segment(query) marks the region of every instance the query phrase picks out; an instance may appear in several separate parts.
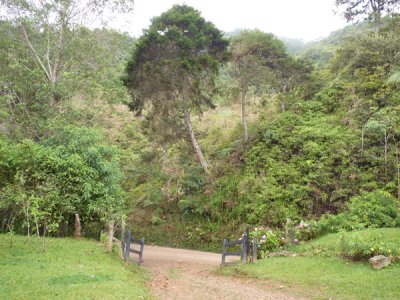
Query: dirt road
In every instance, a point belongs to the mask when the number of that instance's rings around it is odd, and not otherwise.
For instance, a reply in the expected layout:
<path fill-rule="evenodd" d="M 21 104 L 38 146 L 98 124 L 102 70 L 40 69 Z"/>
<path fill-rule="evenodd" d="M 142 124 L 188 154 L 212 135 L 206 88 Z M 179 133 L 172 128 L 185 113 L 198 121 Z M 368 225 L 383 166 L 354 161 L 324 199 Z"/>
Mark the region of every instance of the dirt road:
<path fill-rule="evenodd" d="M 213 253 L 179 249 L 151 246 L 145 246 L 144 254 L 143 258 L 144 262 L 142 266 L 151 272 L 152 276 L 151 286 L 151 290 L 156 299 L 183 299 L 187 300 L 192 299 L 200 300 L 205 299 L 261 299 L 303 299 L 295 295 L 285 287 L 264 281 L 249 279 L 245 279 L 221 276 L 212 271 L 220 265 L 221 259 L 221 255 Z"/>

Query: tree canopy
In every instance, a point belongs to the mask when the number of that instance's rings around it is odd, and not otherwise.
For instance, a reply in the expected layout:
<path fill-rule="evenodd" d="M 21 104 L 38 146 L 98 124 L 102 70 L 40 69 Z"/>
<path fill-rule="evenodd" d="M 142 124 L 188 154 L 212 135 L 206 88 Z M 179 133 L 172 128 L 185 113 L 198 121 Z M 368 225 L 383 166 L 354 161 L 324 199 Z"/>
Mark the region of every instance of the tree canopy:
<path fill-rule="evenodd" d="M 400 1 L 398 0 L 336 0 L 336 6 L 344 8 L 343 15 L 348 21 L 357 20 L 360 16 L 364 16 L 368 19 L 374 23 L 376 31 L 379 32 L 382 26 L 382 14 L 385 13 L 391 14 L 399 7 Z"/>
<path fill-rule="evenodd" d="M 205 107 L 209 108 L 214 106 L 210 96 L 213 91 L 214 79 L 218 72 L 219 64 L 227 59 L 227 50 L 228 42 L 222 37 L 222 33 L 210 22 L 206 21 L 197 10 L 186 5 L 176 5 L 160 16 L 153 19 L 150 27 L 138 41 L 135 51 L 127 67 L 127 77 L 125 82 L 132 95 L 131 109 L 139 113 L 143 110 L 145 103 L 149 103 L 153 114 L 153 119 L 165 120 L 159 123 L 165 125 L 171 124 L 175 128 L 171 131 L 177 133 L 182 130 L 182 124 L 186 124 L 186 130 L 200 163 L 207 172 L 208 166 L 195 136 L 190 117 L 190 111 L 202 112 Z M 168 128 L 158 128 L 162 132 L 168 132 Z"/>

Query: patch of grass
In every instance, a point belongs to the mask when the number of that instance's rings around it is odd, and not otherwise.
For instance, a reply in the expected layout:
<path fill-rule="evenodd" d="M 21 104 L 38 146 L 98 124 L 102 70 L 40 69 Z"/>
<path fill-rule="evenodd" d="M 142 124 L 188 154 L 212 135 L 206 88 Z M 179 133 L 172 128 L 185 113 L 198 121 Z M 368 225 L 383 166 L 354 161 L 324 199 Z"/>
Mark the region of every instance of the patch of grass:
<path fill-rule="evenodd" d="M 0 299 L 149 299 L 149 295 L 144 283 L 144 277 L 140 270 L 134 265 L 127 266 L 113 254 L 106 253 L 102 245 L 93 241 L 83 239 L 79 240 L 64 238 L 47 238 L 47 252 L 41 252 L 41 241 L 34 237 L 29 240 L 25 237 L 19 236 L 14 236 L 13 245 L 10 245 L 10 237 L 6 235 L 0 235 L 0 263 L 1 267 L 0 278 Z"/>
<path fill-rule="evenodd" d="M 255 264 L 250 264 L 238 267 L 225 268 L 220 270 L 223 274 L 273 280 L 294 287 L 299 287 L 311 293 L 315 299 L 400 299 L 400 263 L 395 263 L 381 270 L 373 270 L 367 262 L 355 262 L 344 260 L 337 256 L 337 252 L 340 248 L 340 234 L 332 234 L 296 247 L 289 250 L 308 254 L 308 256 L 284 257 L 276 257 L 260 260 Z M 399 229 L 369 229 L 364 231 L 347 233 L 340 233 L 351 236 L 356 234 L 366 236 L 379 232 L 389 241 L 393 239 L 399 240 Z M 309 255 L 314 253 L 318 255 Z"/>
<path fill-rule="evenodd" d="M 346 240 L 350 240 L 356 237 L 364 239 L 367 239 L 377 235 L 382 236 L 382 244 L 397 244 L 400 249 L 400 228 L 372 228 L 370 229 L 363 230 L 352 232 L 346 232 L 330 234 L 327 235 L 308 242 L 302 242 L 300 245 L 291 247 L 289 251 L 298 253 L 309 254 L 323 254 L 326 256 L 336 256 L 341 250 L 341 242 L 343 237 Z"/>

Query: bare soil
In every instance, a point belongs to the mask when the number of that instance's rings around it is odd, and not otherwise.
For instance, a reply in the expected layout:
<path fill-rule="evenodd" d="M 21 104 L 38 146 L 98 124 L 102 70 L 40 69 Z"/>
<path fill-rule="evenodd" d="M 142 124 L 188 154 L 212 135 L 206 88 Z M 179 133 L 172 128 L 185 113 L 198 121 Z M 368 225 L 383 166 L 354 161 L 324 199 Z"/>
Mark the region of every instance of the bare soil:
<path fill-rule="evenodd" d="M 285 286 L 265 280 L 259 280 L 236 277 L 228 277 L 219 275 L 214 271 L 220 266 L 221 260 L 221 255 L 213 253 L 171 248 L 151 246 L 146 245 L 144 251 L 143 262 L 142 266 L 148 270 L 152 275 L 152 281 L 149 283 L 151 291 L 156 299 L 183 299 L 187 300 L 192 299 L 268 299 L 305 299 L 299 292 Z M 232 258 L 231 260 L 238 260 L 238 258 Z M 137 258 L 132 256 L 132 260 Z"/>

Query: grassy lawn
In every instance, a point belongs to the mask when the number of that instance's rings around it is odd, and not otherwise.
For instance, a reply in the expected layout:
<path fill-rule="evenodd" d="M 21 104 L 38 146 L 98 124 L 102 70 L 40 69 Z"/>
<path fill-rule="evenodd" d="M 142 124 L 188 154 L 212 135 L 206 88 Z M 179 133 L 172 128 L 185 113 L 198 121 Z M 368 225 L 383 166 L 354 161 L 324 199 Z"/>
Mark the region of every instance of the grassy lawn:
<path fill-rule="evenodd" d="M 149 299 L 142 272 L 136 267 L 131 265 L 125 266 L 123 262 L 119 260 L 115 254 L 107 254 L 102 246 L 97 242 L 83 239 L 79 240 L 64 238 L 47 238 L 47 250 L 44 254 L 41 250 L 41 241 L 34 237 L 28 242 L 26 237 L 18 236 L 13 236 L 13 246 L 10 245 L 10 236 L 0 234 L 0 299 Z"/>
<path fill-rule="evenodd" d="M 295 252 L 307 253 L 307 256 L 285 257 L 276 257 L 260 260 L 255 264 L 250 264 L 238 267 L 229 267 L 222 270 L 223 274 L 230 275 L 240 274 L 245 276 L 278 281 L 288 286 L 299 287 L 305 290 L 317 299 L 400 299 L 400 263 L 393 264 L 381 270 L 373 270 L 367 262 L 354 262 L 344 260 L 336 256 L 339 240 L 339 234 L 333 234 L 294 248 Z M 396 239 L 400 243 L 400 229 L 377 229 L 372 231 L 382 232 L 388 240 Z M 360 234 L 371 235 L 371 229 Z M 310 255 L 314 251 L 314 256 Z"/>

